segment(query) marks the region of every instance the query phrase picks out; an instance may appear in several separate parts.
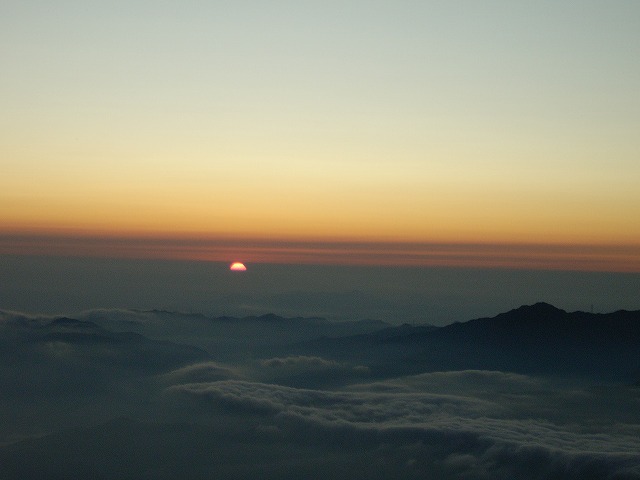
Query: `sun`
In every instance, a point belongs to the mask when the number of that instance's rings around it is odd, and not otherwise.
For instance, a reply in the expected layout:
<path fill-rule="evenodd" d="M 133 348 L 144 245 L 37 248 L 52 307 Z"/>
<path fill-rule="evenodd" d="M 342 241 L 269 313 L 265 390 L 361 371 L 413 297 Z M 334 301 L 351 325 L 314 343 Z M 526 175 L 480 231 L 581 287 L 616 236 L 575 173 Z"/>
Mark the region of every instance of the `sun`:
<path fill-rule="evenodd" d="M 233 262 L 230 266 L 230 270 L 233 271 L 246 271 L 247 269 L 245 265 L 243 263 L 239 262 Z"/>

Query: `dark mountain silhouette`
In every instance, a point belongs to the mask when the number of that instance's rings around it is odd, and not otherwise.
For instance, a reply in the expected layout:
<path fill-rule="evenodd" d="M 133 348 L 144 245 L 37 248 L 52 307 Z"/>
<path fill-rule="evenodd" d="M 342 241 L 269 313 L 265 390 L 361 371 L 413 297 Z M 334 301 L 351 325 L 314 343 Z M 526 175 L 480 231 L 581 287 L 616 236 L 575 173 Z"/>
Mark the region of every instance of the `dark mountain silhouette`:
<path fill-rule="evenodd" d="M 162 310 L 141 311 L 137 310 L 119 310 L 114 320 L 114 312 L 97 310 L 85 313 L 83 318 L 111 331 L 124 332 L 134 332 L 156 340 L 167 340 L 196 346 L 207 351 L 219 361 L 233 361 L 245 359 L 248 353 L 260 356 L 267 355 L 274 349 L 282 349 L 291 344 L 316 339 L 322 337 L 342 337 L 374 332 L 391 326 L 387 323 L 376 320 L 363 320 L 343 322 L 333 322 L 323 318 L 313 317 L 282 317 L 271 313 L 259 316 L 235 317 L 209 317 L 201 314 L 185 313 Z"/>
<path fill-rule="evenodd" d="M 169 369 L 208 359 L 208 353 L 193 346 L 161 340 L 154 340 L 133 332 L 114 332 L 101 327 L 95 323 L 66 317 L 62 317 L 49 321 L 40 320 L 28 321 L 22 319 L 0 322 L 0 373 L 3 379 L 3 388 L 0 392 L 0 401 L 7 396 L 33 398 L 51 395 L 67 394 L 90 395 L 94 392 L 107 390 L 115 383 L 122 382 L 123 378 L 132 379 L 165 371 Z"/>
<path fill-rule="evenodd" d="M 374 378 L 435 371 L 479 369 L 522 373 L 595 378 L 633 383 L 640 379 L 640 311 L 620 311 L 604 314 L 565 311 L 543 302 L 517 308 L 490 318 L 481 318 L 442 327 L 427 325 L 408 325 L 392 326 L 378 321 L 331 322 L 321 318 L 285 318 L 272 314 L 239 318 L 227 317 L 213 318 L 202 315 L 160 311 L 119 311 L 115 318 L 110 311 L 87 314 L 83 320 L 63 317 L 47 321 L 20 319 L 4 326 L 2 357 L 7 365 L 23 360 L 30 365 L 46 364 L 61 365 L 71 357 L 84 359 L 79 365 L 88 372 L 89 368 L 121 368 L 148 372 L 161 371 L 202 360 L 226 361 L 309 355 L 369 367 Z"/>
<path fill-rule="evenodd" d="M 159 370 L 180 365 L 188 362 L 209 358 L 207 353 L 193 346 L 164 341 L 153 340 L 135 332 L 114 332 L 101 327 L 95 323 L 66 317 L 61 317 L 53 320 L 42 328 L 35 331 L 33 341 L 38 343 L 57 342 L 62 342 L 75 349 L 81 349 L 87 345 L 91 351 L 81 352 L 86 355 L 104 355 L 105 351 L 95 348 L 91 350 L 91 346 L 107 345 L 110 349 L 106 351 L 112 362 L 135 362 L 134 364 L 149 370 Z"/>
<path fill-rule="evenodd" d="M 441 327 L 403 325 L 364 335 L 332 339 L 326 338 L 298 346 L 304 351 L 344 360 L 368 359 L 376 371 L 383 376 L 443 370 L 484 369 L 536 374 L 580 376 L 614 380 L 633 381 L 640 377 L 640 311 L 621 311 L 605 314 L 578 312 L 569 313 L 546 303 L 539 303 L 531 306 L 523 306 L 491 318 L 482 318 Z"/>

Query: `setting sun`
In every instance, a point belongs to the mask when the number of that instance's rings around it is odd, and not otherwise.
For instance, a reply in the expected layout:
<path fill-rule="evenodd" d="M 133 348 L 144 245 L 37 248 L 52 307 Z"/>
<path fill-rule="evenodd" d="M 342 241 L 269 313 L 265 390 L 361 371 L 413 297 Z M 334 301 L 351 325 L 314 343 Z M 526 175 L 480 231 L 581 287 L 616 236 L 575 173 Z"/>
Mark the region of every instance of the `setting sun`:
<path fill-rule="evenodd" d="M 247 269 L 245 265 L 243 263 L 239 262 L 233 262 L 230 266 L 230 270 L 233 271 L 246 271 Z"/>

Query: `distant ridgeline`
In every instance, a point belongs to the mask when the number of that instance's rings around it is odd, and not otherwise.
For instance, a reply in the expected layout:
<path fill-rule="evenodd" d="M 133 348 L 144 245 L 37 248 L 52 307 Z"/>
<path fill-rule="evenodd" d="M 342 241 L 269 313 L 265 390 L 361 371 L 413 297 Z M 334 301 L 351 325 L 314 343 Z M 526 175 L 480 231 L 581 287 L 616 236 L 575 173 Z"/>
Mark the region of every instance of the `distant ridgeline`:
<path fill-rule="evenodd" d="M 435 371 L 480 369 L 563 376 L 592 377 L 604 380 L 635 382 L 640 380 L 640 311 L 620 311 L 604 314 L 577 312 L 568 313 L 544 302 L 529 306 L 524 306 L 490 318 L 482 318 L 441 327 L 403 325 L 349 338 L 316 340 L 305 343 L 299 350 L 324 356 L 350 360 L 368 361 L 374 371 L 383 376 Z"/>
<path fill-rule="evenodd" d="M 569 313 L 544 303 L 518 308 L 491 318 L 482 318 L 441 327 L 426 325 L 408 325 L 394 326 L 378 321 L 331 322 L 320 318 L 283 318 L 272 314 L 240 318 L 227 317 L 213 318 L 202 315 L 162 311 L 98 310 L 83 313 L 79 318 L 35 319 L 20 315 L 0 312 L 0 335 L 1 357 L 10 364 L 22 359 L 33 366 L 51 354 L 56 362 L 68 355 L 83 355 L 86 360 L 81 365 L 101 366 L 105 360 L 113 367 L 113 357 L 123 362 L 134 362 L 137 368 L 149 371 L 206 359 L 222 362 L 302 355 L 366 366 L 372 376 L 381 378 L 425 372 L 474 369 L 588 378 L 633 383 L 640 380 L 640 311 L 620 311 L 604 314 L 580 312 Z"/>

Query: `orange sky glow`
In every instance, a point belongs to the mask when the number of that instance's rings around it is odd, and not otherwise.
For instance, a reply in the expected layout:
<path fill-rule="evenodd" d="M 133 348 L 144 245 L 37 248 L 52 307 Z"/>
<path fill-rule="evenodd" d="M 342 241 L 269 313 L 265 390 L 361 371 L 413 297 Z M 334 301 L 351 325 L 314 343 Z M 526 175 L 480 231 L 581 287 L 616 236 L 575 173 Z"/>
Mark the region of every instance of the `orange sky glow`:
<path fill-rule="evenodd" d="M 235 258 L 248 264 L 257 263 L 359 265 L 438 267 L 455 267 L 634 272 L 640 272 L 640 246 L 614 245 L 513 244 L 465 243 L 435 243 L 336 241 L 237 239 L 168 236 L 164 237 L 72 235 L 14 234 L 0 236 L 0 254 L 74 256 L 204 261 L 211 262 L 228 262 Z"/>
<path fill-rule="evenodd" d="M 296 1 L 248 10 L 236 2 L 203 2 L 180 8 L 135 1 L 124 16 L 118 8 L 75 8 L 74 2 L 58 5 L 55 17 L 27 2 L 13 2 L 0 18 L 4 67 L 0 87 L 0 253 L 104 256 L 264 262 L 413 265 L 640 271 L 640 144 L 638 140 L 640 64 L 632 47 L 640 43 L 637 2 L 587 2 L 577 16 L 573 7 L 561 2 L 465 2 L 464 9 L 449 3 L 323 2 L 316 9 Z"/>

